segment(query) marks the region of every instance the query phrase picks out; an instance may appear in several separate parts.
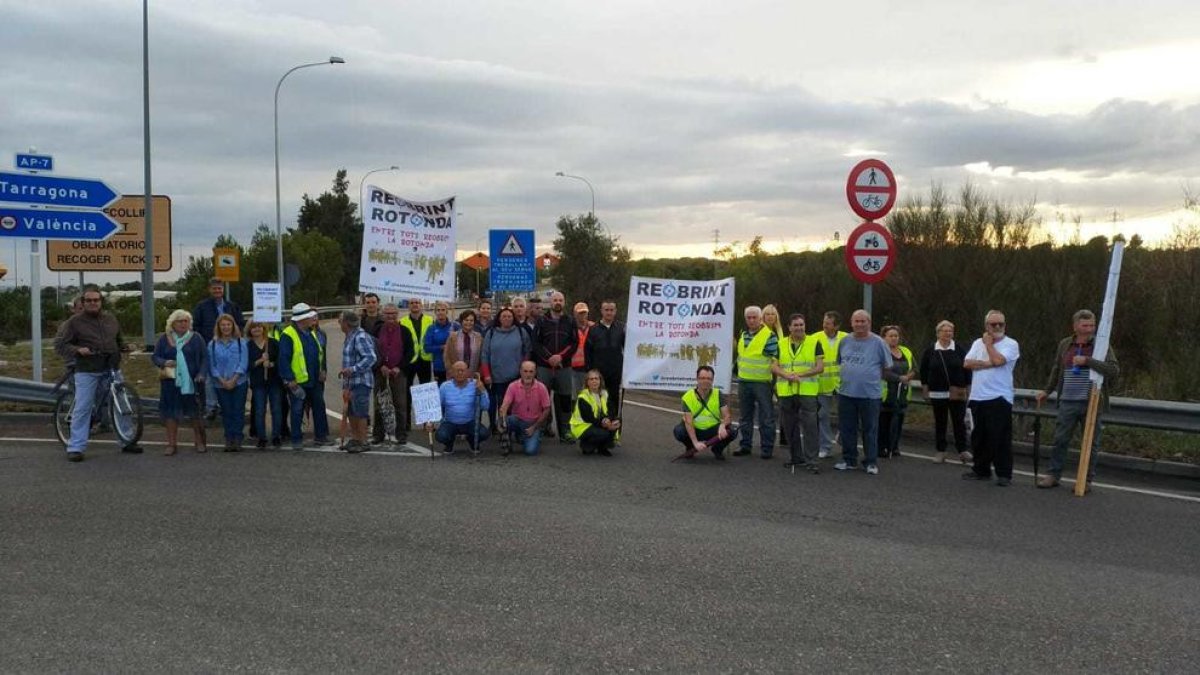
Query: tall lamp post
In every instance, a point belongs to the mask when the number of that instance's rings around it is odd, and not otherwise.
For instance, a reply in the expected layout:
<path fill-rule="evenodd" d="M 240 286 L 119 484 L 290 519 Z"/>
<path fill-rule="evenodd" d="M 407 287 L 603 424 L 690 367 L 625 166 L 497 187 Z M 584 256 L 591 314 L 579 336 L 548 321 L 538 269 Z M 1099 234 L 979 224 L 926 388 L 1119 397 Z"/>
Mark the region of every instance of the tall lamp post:
<path fill-rule="evenodd" d="M 589 213 L 594 221 L 595 201 L 595 193 L 592 184 L 585 178 L 581 176 L 569 174 L 559 171 L 555 175 L 559 177 L 564 177 L 579 180 L 585 183 L 588 187 L 591 194 L 591 209 Z"/>
<path fill-rule="evenodd" d="M 360 209 L 360 214 L 366 210 L 361 203 L 362 199 L 362 192 L 367 178 L 371 175 L 375 173 L 387 171 L 398 171 L 399 167 L 396 164 L 389 167 L 375 169 L 368 171 L 360 180 L 360 185 L 358 193 L 360 202 L 359 211 Z"/>
<path fill-rule="evenodd" d="M 344 64 L 345 60 L 341 57 L 331 56 L 325 61 L 297 65 L 286 72 L 278 81 L 274 94 L 274 143 L 276 210 L 277 260 L 277 271 L 278 279 L 281 289 L 281 305 L 286 306 L 286 285 L 284 277 L 284 262 L 282 238 L 281 213 L 278 115 L 279 107 L 279 91 L 285 79 L 292 73 L 300 69 L 318 66 L 336 64 Z"/>

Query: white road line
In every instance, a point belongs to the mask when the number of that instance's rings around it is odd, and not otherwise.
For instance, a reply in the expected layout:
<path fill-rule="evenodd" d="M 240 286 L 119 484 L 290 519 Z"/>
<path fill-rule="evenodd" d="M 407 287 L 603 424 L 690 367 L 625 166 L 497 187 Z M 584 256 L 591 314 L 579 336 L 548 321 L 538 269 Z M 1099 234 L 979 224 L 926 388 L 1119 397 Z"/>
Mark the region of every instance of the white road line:
<path fill-rule="evenodd" d="M 1173 499 L 1195 503 L 1200 503 L 1200 497 L 1171 492 L 1103 483 L 1093 482 L 1093 488 L 1101 488 L 1164 498 Z M 677 410 L 632 400 L 626 397 L 622 403 L 676 415 L 682 414 Z M 903 456 L 935 461 L 935 457 L 906 451 Z M 1013 474 L 1028 477 L 1033 477 L 1034 473 L 1014 468 Z M 1062 478 L 1061 483 L 1073 485 L 1076 481 L 1074 479 Z"/>

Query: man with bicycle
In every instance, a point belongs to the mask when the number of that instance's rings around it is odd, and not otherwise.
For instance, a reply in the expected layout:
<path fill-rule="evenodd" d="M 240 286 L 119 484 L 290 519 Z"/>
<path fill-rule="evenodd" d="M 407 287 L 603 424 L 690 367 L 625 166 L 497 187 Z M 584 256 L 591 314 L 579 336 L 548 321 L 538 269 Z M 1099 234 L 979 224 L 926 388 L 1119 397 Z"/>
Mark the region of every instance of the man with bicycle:
<path fill-rule="evenodd" d="M 74 399 L 71 416 L 71 435 L 66 450 L 69 461 L 78 462 L 83 460 L 90 432 L 92 413 L 97 396 L 102 396 L 101 387 L 110 369 L 118 369 L 122 352 L 126 351 L 126 345 L 121 335 L 119 323 L 113 315 L 103 310 L 103 298 L 97 286 L 87 285 L 82 292 L 82 311 L 67 320 L 55 339 L 55 350 L 66 362 L 74 361 Z M 127 453 L 141 453 L 142 449 L 134 443 L 121 449 Z"/>

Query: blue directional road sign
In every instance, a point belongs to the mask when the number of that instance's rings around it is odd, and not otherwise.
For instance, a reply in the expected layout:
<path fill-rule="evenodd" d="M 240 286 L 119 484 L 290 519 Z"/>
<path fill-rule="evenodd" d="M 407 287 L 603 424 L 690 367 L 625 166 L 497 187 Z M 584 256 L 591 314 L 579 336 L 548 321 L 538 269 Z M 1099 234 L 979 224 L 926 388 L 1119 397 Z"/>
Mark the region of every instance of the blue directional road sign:
<path fill-rule="evenodd" d="M 47 155 L 29 154 L 17 153 L 14 164 L 16 169 L 31 171 L 53 171 L 53 157 Z"/>
<path fill-rule="evenodd" d="M 9 208 L 0 205 L 0 237 L 36 239 L 61 239 L 81 241 L 101 241 L 107 239 L 121 228 L 120 224 L 108 217 L 103 211 L 92 211 L 46 210 L 40 209 Z"/>
<path fill-rule="evenodd" d="M 0 172 L 0 202 L 6 202 L 57 207 L 84 208 L 101 209 L 120 197 L 112 188 L 99 180 L 48 176 L 22 173 Z"/>
<path fill-rule="evenodd" d="M 489 264 L 489 286 L 491 291 L 508 291 L 527 292 L 535 289 L 536 281 L 535 255 L 534 251 L 535 235 L 534 230 L 489 230 L 490 259 Z"/>

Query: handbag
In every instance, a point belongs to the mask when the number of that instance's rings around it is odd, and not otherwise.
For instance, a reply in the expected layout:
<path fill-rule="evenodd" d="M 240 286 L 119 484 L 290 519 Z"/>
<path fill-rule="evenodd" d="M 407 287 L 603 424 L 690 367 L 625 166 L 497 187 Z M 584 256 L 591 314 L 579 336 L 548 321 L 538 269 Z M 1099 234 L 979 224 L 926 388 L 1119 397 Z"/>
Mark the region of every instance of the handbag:
<path fill-rule="evenodd" d="M 968 389 L 964 387 L 947 384 L 949 388 L 949 400 L 958 401 L 964 401 L 968 400 Z M 939 349 L 938 355 L 946 377 L 947 383 L 950 383 L 950 378 L 944 357 Z"/>
<path fill-rule="evenodd" d="M 173 366 L 163 366 L 158 369 L 159 379 L 164 380 L 174 380 L 176 377 L 176 368 Z"/>

